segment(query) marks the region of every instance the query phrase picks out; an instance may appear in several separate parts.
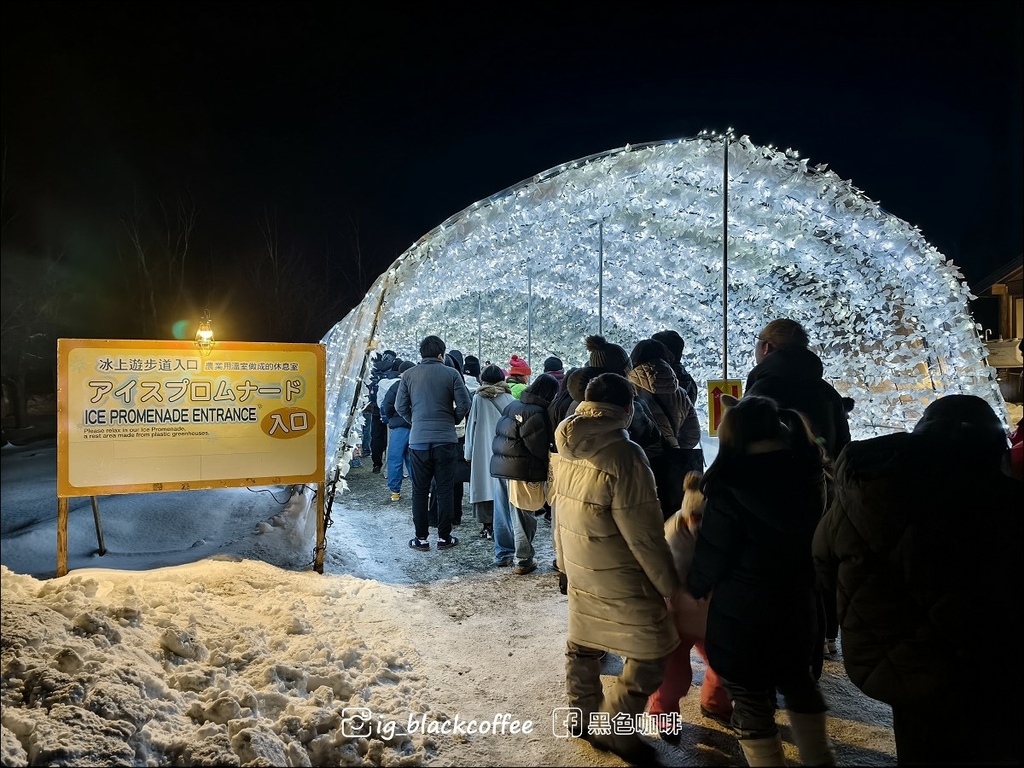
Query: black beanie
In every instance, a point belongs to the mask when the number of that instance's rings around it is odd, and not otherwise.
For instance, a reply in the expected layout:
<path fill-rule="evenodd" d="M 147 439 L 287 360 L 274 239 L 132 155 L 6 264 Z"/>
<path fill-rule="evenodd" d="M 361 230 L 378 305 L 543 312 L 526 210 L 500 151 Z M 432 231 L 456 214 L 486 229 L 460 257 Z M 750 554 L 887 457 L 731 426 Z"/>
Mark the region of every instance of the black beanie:
<path fill-rule="evenodd" d="M 607 342 L 603 336 L 597 335 L 591 335 L 586 338 L 586 349 L 590 352 L 589 363 L 591 367 L 599 368 L 606 372 L 614 373 L 625 376 L 631 368 L 629 357 L 623 348 L 619 345 Z"/>
<path fill-rule="evenodd" d="M 481 371 L 480 361 L 476 356 L 468 355 L 465 358 L 464 374 L 473 377 L 479 378 Z"/>
<path fill-rule="evenodd" d="M 408 370 L 415 367 L 416 363 L 412 361 L 403 361 L 400 366 L 398 370 L 399 374 L 403 373 Z"/>
<path fill-rule="evenodd" d="M 563 371 L 563 363 L 558 357 L 552 356 L 544 360 L 543 369 L 544 372 L 557 371 Z"/>

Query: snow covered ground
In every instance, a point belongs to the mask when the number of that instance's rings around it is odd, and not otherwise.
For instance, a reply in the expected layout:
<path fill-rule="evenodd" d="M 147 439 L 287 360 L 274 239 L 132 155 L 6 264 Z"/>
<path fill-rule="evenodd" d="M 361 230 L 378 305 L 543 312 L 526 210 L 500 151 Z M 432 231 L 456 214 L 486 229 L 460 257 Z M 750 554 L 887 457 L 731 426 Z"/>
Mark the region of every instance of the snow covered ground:
<path fill-rule="evenodd" d="M 463 542 L 450 551 L 414 552 L 406 544 L 412 534 L 408 483 L 401 501 L 392 503 L 382 474 L 372 474 L 367 464 L 351 471 L 332 508 L 323 575 L 312 571 L 315 506 L 308 494 L 291 495 L 286 487 L 100 497 L 98 505 L 106 553 L 100 557 L 89 499 L 72 500 L 69 524 L 69 574 L 56 579 L 56 445 L 50 440 L 2 448 L 2 718 L 0 758 L 4 765 L 558 765 L 577 766 L 622 765 L 619 759 L 554 732 L 553 712 L 564 705 L 564 646 L 567 606 L 551 569 L 550 527 L 541 522 L 537 538 L 539 571 L 523 577 L 492 566 L 491 544 L 480 539 L 470 513 L 456 532 Z M 832 710 L 829 726 L 841 764 L 892 765 L 896 762 L 888 708 L 861 695 L 847 680 L 840 662 L 829 661 L 823 679 Z M 743 765 L 737 745 L 726 729 L 701 716 L 695 691 L 680 702 L 686 730 L 679 747 L 657 744 L 666 765 Z M 622 661 L 609 656 L 604 672 L 616 674 Z M 699 659 L 694 655 L 695 685 L 703 678 Z M 795 747 L 787 740 L 786 755 L 796 761 Z"/>

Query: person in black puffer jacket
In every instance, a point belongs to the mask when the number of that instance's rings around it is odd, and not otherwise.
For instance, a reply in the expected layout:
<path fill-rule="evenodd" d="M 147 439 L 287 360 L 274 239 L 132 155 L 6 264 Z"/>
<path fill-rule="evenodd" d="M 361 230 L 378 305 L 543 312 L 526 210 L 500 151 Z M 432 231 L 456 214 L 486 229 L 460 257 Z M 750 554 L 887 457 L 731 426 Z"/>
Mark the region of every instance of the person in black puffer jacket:
<path fill-rule="evenodd" d="M 490 473 L 501 488 L 495 487 L 494 523 L 494 536 L 497 544 L 511 545 L 515 553 L 514 574 L 523 575 L 536 570 L 535 551 L 532 543 L 536 533 L 537 521 L 533 510 L 519 509 L 508 500 L 508 480 L 546 483 L 548 476 L 548 462 L 554 439 L 553 427 L 548 412 L 548 407 L 557 394 L 559 386 L 557 379 L 549 374 L 543 374 L 521 392 L 520 399 L 508 405 L 497 422 L 490 465 Z"/>
<path fill-rule="evenodd" d="M 627 377 L 630 367 L 627 356 L 623 353 L 626 364 L 618 364 L 608 368 L 592 365 L 574 369 L 566 377 L 564 387 L 571 397 L 563 412 L 555 415 L 562 417 L 552 421 L 556 425 L 567 416 L 573 414 L 579 404 L 585 400 L 585 391 L 588 383 L 594 378 L 602 373 L 611 372 Z M 640 397 L 634 397 L 634 413 L 628 429 L 630 439 L 640 445 L 648 456 L 661 452 L 661 433 L 647 404 Z"/>
<path fill-rule="evenodd" d="M 388 430 L 386 424 L 382 421 L 378 393 L 381 380 L 397 379 L 398 375 L 397 367 L 400 362 L 397 353 L 392 350 L 386 350 L 374 358 L 372 365 L 368 393 L 369 399 L 371 436 L 370 441 L 372 464 L 372 471 L 377 474 L 381 471 L 387 446 Z"/>
<path fill-rule="evenodd" d="M 816 642 L 817 586 L 811 543 L 825 506 L 824 453 L 798 412 L 778 408 L 772 399 L 748 395 L 738 402 L 726 395 L 721 398 L 726 410 L 719 428 L 719 452 L 703 478 L 701 489 L 706 498 L 705 514 L 688 578 L 688 589 L 696 599 L 710 596 L 705 643 L 708 662 L 720 676 L 734 706 L 731 722 L 749 766 L 786 765 L 776 718 L 776 691 L 783 696 L 791 731 L 799 751 L 801 765 L 835 765 L 835 756 L 827 737 L 825 699 L 811 671 Z"/>
<path fill-rule="evenodd" d="M 757 336 L 755 351 L 755 366 L 748 376 L 744 395 L 770 397 L 781 407 L 799 411 L 808 422 L 814 435 L 825 451 L 830 462 L 834 462 L 850 440 L 848 412 L 844 399 L 823 377 L 824 368 L 821 359 L 807 347 L 809 342 L 805 329 L 793 319 L 781 318 L 769 322 Z M 820 677 L 825 655 L 834 655 L 836 648 L 835 641 L 838 628 L 835 594 L 821 586 L 818 605 L 820 642 L 815 654 L 814 665 L 815 674 Z M 831 471 L 826 472 L 827 505 L 831 503 L 833 486 Z"/>

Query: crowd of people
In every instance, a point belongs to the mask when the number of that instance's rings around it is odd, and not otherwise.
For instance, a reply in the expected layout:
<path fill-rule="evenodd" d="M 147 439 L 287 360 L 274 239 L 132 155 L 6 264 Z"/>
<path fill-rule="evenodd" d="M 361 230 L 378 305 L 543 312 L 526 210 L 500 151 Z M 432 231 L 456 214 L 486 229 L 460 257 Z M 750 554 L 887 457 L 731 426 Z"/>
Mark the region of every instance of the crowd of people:
<path fill-rule="evenodd" d="M 753 362 L 741 399 L 723 395 L 717 457 L 706 467 L 695 403 L 700 391 L 684 364 L 685 341 L 676 330 L 662 330 L 626 349 L 598 334 L 585 337 L 586 365 L 565 369 L 560 357 L 547 357 L 538 376 L 518 353 L 501 366 L 454 350 L 433 334 L 422 339 L 416 364 L 386 350 L 372 361 L 363 452 L 386 477 L 392 501 L 400 501 L 404 478 L 411 484 L 413 551 L 440 549 L 457 547 L 465 494 L 481 537 L 493 542 L 493 563 L 523 577 L 538 570 L 534 541 L 542 519 L 550 522 L 560 589 L 568 598 L 565 684 L 574 735 L 635 765 L 658 764 L 652 737 L 678 743 L 683 727 L 678 704 L 692 686 L 691 650 L 704 661 L 700 712 L 730 727 L 749 766 L 786 764 L 776 711 L 783 711 L 803 765 L 835 765 L 835 752 L 827 734 L 828 703 L 818 684 L 825 656 L 841 656 L 850 679 L 864 694 L 890 705 L 899 764 L 1021 764 L 1021 741 L 1010 724 L 1020 722 L 1020 661 L 1003 647 L 1022 617 L 1012 594 L 1021 529 L 1022 485 L 1003 424 L 986 401 L 971 395 L 947 395 L 932 402 L 911 432 L 854 442 L 847 419 L 855 404 L 824 379 L 824 367 L 801 324 L 783 317 L 766 324 L 754 339 Z M 970 687 L 987 704 L 1001 692 L 997 722 L 983 734 L 962 725 L 954 680 L 981 652 L 981 658 L 1003 658 L 998 671 L 975 676 Z M 608 653 L 622 658 L 622 672 L 609 683 L 601 682 L 602 658 Z"/>

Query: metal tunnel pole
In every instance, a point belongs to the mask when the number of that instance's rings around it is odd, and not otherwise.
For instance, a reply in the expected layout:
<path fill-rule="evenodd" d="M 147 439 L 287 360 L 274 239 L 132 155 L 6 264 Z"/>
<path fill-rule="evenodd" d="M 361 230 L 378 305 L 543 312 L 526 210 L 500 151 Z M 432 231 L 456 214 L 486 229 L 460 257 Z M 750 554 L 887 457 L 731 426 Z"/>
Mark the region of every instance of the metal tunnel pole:
<path fill-rule="evenodd" d="M 603 219 L 598 222 L 599 228 L 599 289 L 598 324 L 598 334 L 603 336 Z"/>
<path fill-rule="evenodd" d="M 728 193 L 729 177 L 728 166 L 729 136 L 728 132 L 724 135 L 723 172 L 723 251 L 722 255 L 723 265 L 722 289 L 723 325 L 723 359 L 722 380 L 728 379 L 728 284 Z"/>
<path fill-rule="evenodd" d="M 532 337 L 533 315 L 532 290 L 532 273 L 528 273 L 528 310 L 527 315 L 528 319 L 527 332 L 527 338 L 526 361 L 528 366 L 532 366 Z M 528 264 L 526 269 L 529 269 Z"/>

